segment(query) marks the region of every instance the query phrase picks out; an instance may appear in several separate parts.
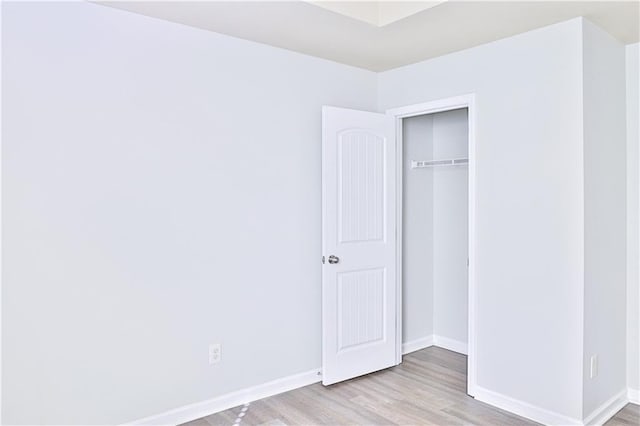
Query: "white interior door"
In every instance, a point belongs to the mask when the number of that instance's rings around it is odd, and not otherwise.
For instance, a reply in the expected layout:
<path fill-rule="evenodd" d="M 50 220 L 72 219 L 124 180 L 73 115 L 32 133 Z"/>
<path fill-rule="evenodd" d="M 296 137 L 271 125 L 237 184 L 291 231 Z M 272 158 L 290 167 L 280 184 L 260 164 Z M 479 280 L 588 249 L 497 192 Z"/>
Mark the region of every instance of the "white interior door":
<path fill-rule="evenodd" d="M 397 334 L 396 325 L 397 299 L 396 276 L 396 152 L 395 121 L 393 117 L 382 114 L 324 106 L 322 143 L 323 239 L 322 309 L 323 315 L 323 384 L 327 385 L 396 365 Z"/>

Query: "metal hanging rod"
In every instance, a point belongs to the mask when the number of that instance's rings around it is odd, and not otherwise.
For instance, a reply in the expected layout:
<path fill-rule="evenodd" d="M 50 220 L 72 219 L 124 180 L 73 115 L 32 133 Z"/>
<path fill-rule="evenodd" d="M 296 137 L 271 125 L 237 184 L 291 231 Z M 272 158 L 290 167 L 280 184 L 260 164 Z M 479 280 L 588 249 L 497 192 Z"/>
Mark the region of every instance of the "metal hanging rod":
<path fill-rule="evenodd" d="M 411 169 L 418 168 L 428 168 L 433 167 L 446 166 L 467 165 L 469 161 L 468 158 L 458 158 L 456 159 L 430 160 L 418 161 L 414 161 L 416 160 L 411 161 Z"/>

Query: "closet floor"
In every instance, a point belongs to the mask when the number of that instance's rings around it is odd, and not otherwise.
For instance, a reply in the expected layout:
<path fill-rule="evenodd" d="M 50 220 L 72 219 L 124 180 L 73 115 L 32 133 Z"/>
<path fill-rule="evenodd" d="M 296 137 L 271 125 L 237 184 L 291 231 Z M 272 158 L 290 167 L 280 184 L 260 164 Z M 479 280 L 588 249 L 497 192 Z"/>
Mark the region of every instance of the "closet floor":
<path fill-rule="evenodd" d="M 242 426 L 265 425 L 271 426 L 294 425 L 489 425 L 535 425 L 536 423 L 480 402 L 466 395 L 466 356 L 437 347 L 431 347 L 403 356 L 403 363 L 395 367 L 327 387 L 315 384 L 257 401 L 205 417 L 185 424 L 185 426 L 238 425 Z M 629 404 L 606 426 L 637 425 L 640 413 L 637 406 Z"/>

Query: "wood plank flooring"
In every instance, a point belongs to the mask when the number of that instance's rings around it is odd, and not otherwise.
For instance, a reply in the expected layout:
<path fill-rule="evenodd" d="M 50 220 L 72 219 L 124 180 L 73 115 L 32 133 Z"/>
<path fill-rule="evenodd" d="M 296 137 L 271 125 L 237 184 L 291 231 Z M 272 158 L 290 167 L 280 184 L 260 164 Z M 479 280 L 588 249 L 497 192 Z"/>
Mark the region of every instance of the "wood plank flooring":
<path fill-rule="evenodd" d="M 466 395 L 466 356 L 436 347 L 432 347 L 404 356 L 402 365 L 327 387 L 318 383 L 231 409 L 187 423 L 183 426 L 231 426 L 235 424 L 242 426 L 327 425 L 489 425 L 493 426 L 532 425 L 536 423 L 478 401 Z M 607 426 L 640 426 L 638 407 L 630 404 L 609 422 Z"/>
<path fill-rule="evenodd" d="M 606 426 L 640 426 L 640 405 L 632 404 L 628 404 L 604 425 Z"/>

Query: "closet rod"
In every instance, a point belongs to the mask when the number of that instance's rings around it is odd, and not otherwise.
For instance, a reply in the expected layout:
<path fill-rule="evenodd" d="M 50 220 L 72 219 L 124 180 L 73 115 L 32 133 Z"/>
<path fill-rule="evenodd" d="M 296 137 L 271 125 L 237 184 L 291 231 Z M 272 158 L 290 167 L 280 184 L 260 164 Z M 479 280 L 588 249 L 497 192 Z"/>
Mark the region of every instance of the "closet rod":
<path fill-rule="evenodd" d="M 468 163 L 468 158 L 459 158 L 455 159 L 431 160 L 417 161 L 415 160 L 411 161 L 411 168 L 425 168 L 442 166 L 446 166 L 467 165 Z"/>

